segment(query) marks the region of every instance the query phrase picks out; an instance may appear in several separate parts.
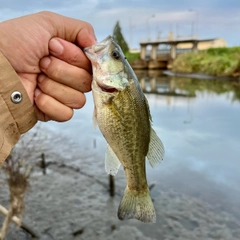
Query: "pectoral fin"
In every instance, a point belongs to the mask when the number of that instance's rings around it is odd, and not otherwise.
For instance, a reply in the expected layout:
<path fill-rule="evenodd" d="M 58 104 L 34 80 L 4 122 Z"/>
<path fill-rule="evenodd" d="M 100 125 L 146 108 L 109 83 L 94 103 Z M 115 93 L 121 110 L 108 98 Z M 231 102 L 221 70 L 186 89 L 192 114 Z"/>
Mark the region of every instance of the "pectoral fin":
<path fill-rule="evenodd" d="M 105 169 L 107 173 L 112 175 L 114 176 L 116 175 L 121 164 L 115 153 L 113 151 L 109 145 L 107 145 L 107 149 L 105 157 Z"/>
<path fill-rule="evenodd" d="M 151 128 L 150 137 L 149 149 L 148 150 L 147 157 L 151 166 L 154 168 L 156 166 L 163 160 L 164 154 L 165 152 L 163 144 L 159 137 L 157 135 L 155 131 Z"/>

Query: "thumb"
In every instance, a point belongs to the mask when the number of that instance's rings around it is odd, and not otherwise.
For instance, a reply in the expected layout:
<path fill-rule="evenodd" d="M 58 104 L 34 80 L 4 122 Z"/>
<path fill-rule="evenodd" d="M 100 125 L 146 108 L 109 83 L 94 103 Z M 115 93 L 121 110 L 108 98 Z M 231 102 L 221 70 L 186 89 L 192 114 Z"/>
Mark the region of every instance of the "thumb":
<path fill-rule="evenodd" d="M 80 47 L 84 48 L 92 45 L 96 43 L 96 37 L 92 25 L 84 21 L 75 19 L 73 18 L 63 16 L 52 12 L 45 11 L 34 15 L 42 15 L 41 17 L 35 16 L 39 19 L 44 19 L 47 24 L 47 26 L 51 35 L 51 37 L 58 37 L 73 43 L 75 43 Z"/>

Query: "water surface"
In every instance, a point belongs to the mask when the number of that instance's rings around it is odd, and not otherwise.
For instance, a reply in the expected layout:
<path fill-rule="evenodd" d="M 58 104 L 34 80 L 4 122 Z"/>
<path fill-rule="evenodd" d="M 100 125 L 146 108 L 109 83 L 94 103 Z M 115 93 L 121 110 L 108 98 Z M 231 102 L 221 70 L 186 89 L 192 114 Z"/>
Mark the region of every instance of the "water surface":
<path fill-rule="evenodd" d="M 200 198 L 212 205 L 218 206 L 217 210 L 222 209 L 232 213 L 240 219 L 240 206 L 239 202 L 240 194 L 240 129 L 239 125 L 240 121 L 240 89 L 239 82 L 219 80 L 197 79 L 164 76 L 158 71 L 136 71 L 136 73 L 149 101 L 154 128 L 164 143 L 166 152 L 164 160 L 156 169 L 151 169 L 148 164 L 147 169 L 149 182 L 155 182 L 157 186 L 159 184 L 166 189 L 172 189 L 177 192 Z M 87 93 L 87 105 L 83 109 L 76 111 L 72 120 L 68 122 L 58 124 L 51 122 L 45 124 L 45 126 L 69 138 L 81 146 L 87 148 L 93 145 L 94 140 L 102 150 L 99 155 L 103 162 L 106 143 L 99 130 L 93 130 L 92 123 L 93 102 L 91 93 Z M 152 194 L 157 194 L 157 187 L 155 189 Z M 67 155 L 71 154 L 70 148 Z"/>

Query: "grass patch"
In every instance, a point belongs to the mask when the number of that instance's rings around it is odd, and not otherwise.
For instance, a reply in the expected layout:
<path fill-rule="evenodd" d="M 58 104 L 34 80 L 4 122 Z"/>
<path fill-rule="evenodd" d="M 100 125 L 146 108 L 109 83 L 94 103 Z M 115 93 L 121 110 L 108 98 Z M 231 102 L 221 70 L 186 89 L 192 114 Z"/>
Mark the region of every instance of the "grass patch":
<path fill-rule="evenodd" d="M 133 53 L 127 52 L 125 55 L 125 56 L 127 59 L 129 63 L 131 63 L 140 58 L 140 53 Z"/>
<path fill-rule="evenodd" d="M 240 47 L 233 47 L 231 48 L 213 48 L 196 53 L 192 52 L 187 52 L 182 54 L 178 56 L 176 60 L 174 61 L 172 70 L 176 72 L 189 73 L 201 73 L 210 75 L 221 76 L 240 76 Z"/>

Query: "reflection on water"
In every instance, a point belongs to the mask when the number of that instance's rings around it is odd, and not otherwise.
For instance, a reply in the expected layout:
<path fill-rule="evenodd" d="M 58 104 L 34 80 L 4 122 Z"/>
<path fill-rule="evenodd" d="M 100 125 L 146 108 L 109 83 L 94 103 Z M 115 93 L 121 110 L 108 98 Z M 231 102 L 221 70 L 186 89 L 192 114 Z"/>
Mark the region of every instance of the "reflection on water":
<path fill-rule="evenodd" d="M 233 93 L 232 100 L 240 100 L 240 81 L 234 80 L 236 81 L 211 79 L 212 80 L 204 79 L 198 79 L 183 77 L 178 77 L 163 75 L 161 71 L 151 70 L 148 71 L 144 70 L 134 70 L 140 82 L 141 86 L 145 93 L 151 93 L 163 95 L 167 95 L 177 97 L 177 96 L 186 97 L 195 97 L 197 90 L 201 92 L 205 91 L 209 93 L 213 92 L 218 94 L 229 93 Z"/>
<path fill-rule="evenodd" d="M 239 126 L 240 118 L 240 85 L 238 81 L 209 80 L 203 79 L 196 79 L 164 76 L 158 71 L 146 72 L 148 71 L 136 71 L 137 75 L 149 101 L 153 121 L 153 125 L 165 145 L 166 151 L 165 159 L 162 164 L 153 170 L 149 169 L 151 180 L 158 179 L 158 181 L 167 187 L 195 196 L 202 198 L 213 204 L 219 204 L 223 207 L 236 213 L 240 219 L 240 212 L 235 210 L 236 204 L 240 207 L 238 200 L 240 196 L 240 189 L 239 185 L 240 181 L 240 163 L 239 159 L 240 153 L 240 130 Z"/>
<path fill-rule="evenodd" d="M 140 84 L 142 88 L 145 93 L 151 93 L 161 95 L 179 97 L 194 97 L 195 93 L 190 92 L 184 88 L 179 88 L 178 83 L 174 77 L 170 78 L 167 76 L 162 75 L 161 71 L 147 71 L 137 70 L 139 71 L 135 71 L 135 72 L 138 77 Z"/>
<path fill-rule="evenodd" d="M 203 182 L 203 177 L 216 183 L 220 183 L 239 191 L 240 173 L 239 175 L 240 163 L 239 159 L 240 153 L 240 130 L 239 126 L 240 120 L 240 89 L 239 82 L 216 80 L 182 78 L 162 75 L 161 71 L 152 71 L 140 70 L 135 72 L 140 82 L 143 87 L 149 102 L 154 128 L 164 143 L 166 150 L 165 160 L 158 166 L 157 170 L 147 169 L 151 172 L 149 177 L 153 179 L 161 179 L 161 182 L 170 182 L 174 185 L 175 184 L 180 188 L 185 186 L 178 186 L 181 182 L 193 188 L 197 185 L 187 183 L 189 175 L 192 181 L 192 174 L 196 172 L 195 181 Z M 66 135 L 82 146 L 92 144 L 93 139 L 97 139 L 97 144 L 101 146 L 105 150 L 105 141 L 100 132 L 93 129 L 92 122 L 93 102 L 91 93 L 87 93 L 87 105 L 79 111 L 76 111 L 72 120 L 68 122 L 59 124 L 52 122 L 47 123 L 46 125 L 59 132 Z M 104 160 L 104 150 L 101 156 Z M 167 179 L 162 179 L 164 175 Z M 194 189 L 188 189 L 190 192 Z M 171 174 L 172 179 L 169 179 Z"/>

